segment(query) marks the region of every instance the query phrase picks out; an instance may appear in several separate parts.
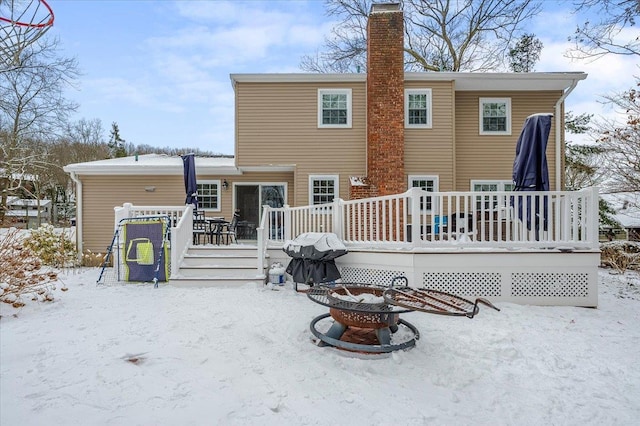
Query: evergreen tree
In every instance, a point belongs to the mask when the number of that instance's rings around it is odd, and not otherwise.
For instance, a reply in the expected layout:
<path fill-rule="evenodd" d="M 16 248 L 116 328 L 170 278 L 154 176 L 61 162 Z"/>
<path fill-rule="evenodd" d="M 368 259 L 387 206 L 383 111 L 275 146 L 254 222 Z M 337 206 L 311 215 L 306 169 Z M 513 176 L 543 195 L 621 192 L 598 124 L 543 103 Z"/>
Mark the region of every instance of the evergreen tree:
<path fill-rule="evenodd" d="M 525 34 L 516 42 L 514 46 L 510 48 L 508 54 L 509 68 L 514 72 L 533 72 L 536 64 L 540 57 L 540 53 L 543 47 L 543 43 L 532 34 Z"/>
<path fill-rule="evenodd" d="M 109 151 L 112 159 L 113 158 L 127 157 L 127 152 L 125 146 L 126 140 L 122 139 L 119 132 L 119 128 L 116 122 L 113 122 L 108 143 Z"/>
<path fill-rule="evenodd" d="M 606 168 L 602 166 L 603 158 L 605 150 L 602 146 L 591 144 L 573 144 L 568 141 L 565 151 L 565 186 L 567 190 L 579 190 L 591 186 L 597 186 L 601 184 L 606 173 Z M 592 130 L 590 124 L 593 115 L 585 113 L 575 116 L 570 111 L 565 114 L 565 129 L 568 133 L 575 134 L 584 134 Z M 621 226 L 611 217 L 616 212 L 603 198 L 599 198 L 599 224 L 618 228 Z"/>

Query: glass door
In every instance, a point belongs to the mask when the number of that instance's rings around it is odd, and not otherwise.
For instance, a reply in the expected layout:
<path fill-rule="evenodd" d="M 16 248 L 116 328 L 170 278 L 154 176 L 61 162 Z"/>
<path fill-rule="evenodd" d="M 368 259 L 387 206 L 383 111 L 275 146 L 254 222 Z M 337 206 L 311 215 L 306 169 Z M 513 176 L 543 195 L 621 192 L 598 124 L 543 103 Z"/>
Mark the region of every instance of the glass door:
<path fill-rule="evenodd" d="M 259 226 L 263 205 L 268 205 L 271 207 L 280 207 L 284 206 L 286 199 L 286 190 L 284 184 L 245 184 L 239 183 L 235 185 L 235 205 L 240 215 L 240 219 L 238 227 L 238 239 L 244 239 L 253 240 L 257 239 L 256 228 Z"/>

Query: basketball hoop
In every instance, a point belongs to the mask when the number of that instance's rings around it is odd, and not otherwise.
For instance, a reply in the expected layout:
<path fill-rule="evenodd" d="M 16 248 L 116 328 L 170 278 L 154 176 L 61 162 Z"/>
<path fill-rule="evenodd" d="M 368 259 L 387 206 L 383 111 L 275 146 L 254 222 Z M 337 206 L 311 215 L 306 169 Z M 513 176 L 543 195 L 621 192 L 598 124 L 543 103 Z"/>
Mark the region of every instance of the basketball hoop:
<path fill-rule="evenodd" d="M 39 38 L 53 25 L 54 15 L 52 10 L 45 0 L 0 0 L 0 70 L 18 67 L 21 63 L 21 54 L 24 48 L 32 44 Z"/>

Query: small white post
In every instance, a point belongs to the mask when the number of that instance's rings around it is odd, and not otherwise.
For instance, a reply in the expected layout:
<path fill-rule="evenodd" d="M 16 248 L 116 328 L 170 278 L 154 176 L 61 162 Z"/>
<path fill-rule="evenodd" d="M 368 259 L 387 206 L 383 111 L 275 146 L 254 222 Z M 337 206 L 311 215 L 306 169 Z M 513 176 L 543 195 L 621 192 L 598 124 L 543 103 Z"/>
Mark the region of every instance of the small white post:
<path fill-rule="evenodd" d="M 416 246 L 419 244 L 420 240 L 421 229 L 420 216 L 420 198 L 423 192 L 427 192 L 417 188 L 411 188 L 408 197 L 411 201 L 411 220 L 412 224 L 411 229 L 411 240 L 413 245 Z"/>
<path fill-rule="evenodd" d="M 284 241 L 290 240 L 293 238 L 292 235 L 292 222 L 291 215 L 292 213 L 289 205 L 284 205 L 284 213 L 283 211 L 284 219 L 284 231 L 283 235 Z"/>
<path fill-rule="evenodd" d="M 343 242 L 343 212 L 342 210 L 344 201 L 338 198 L 334 199 L 332 209 L 332 225 L 333 231 L 338 237 Z"/>

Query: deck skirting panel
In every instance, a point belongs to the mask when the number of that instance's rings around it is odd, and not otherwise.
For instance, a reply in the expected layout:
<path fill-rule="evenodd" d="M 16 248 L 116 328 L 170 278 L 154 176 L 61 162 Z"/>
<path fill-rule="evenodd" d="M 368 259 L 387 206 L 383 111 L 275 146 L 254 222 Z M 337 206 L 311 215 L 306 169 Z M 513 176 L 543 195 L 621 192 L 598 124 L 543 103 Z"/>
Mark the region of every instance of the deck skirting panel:
<path fill-rule="evenodd" d="M 515 252 L 437 253 L 391 252 L 377 253 L 372 251 L 352 252 L 336 260 L 344 281 L 387 284 L 396 276 L 406 276 L 411 287 L 424 287 L 447 292 L 469 298 L 484 297 L 492 301 L 522 304 L 597 307 L 598 300 L 597 295 L 598 269 L 600 258 L 599 253 L 590 251 L 566 253 L 550 252 Z"/>

